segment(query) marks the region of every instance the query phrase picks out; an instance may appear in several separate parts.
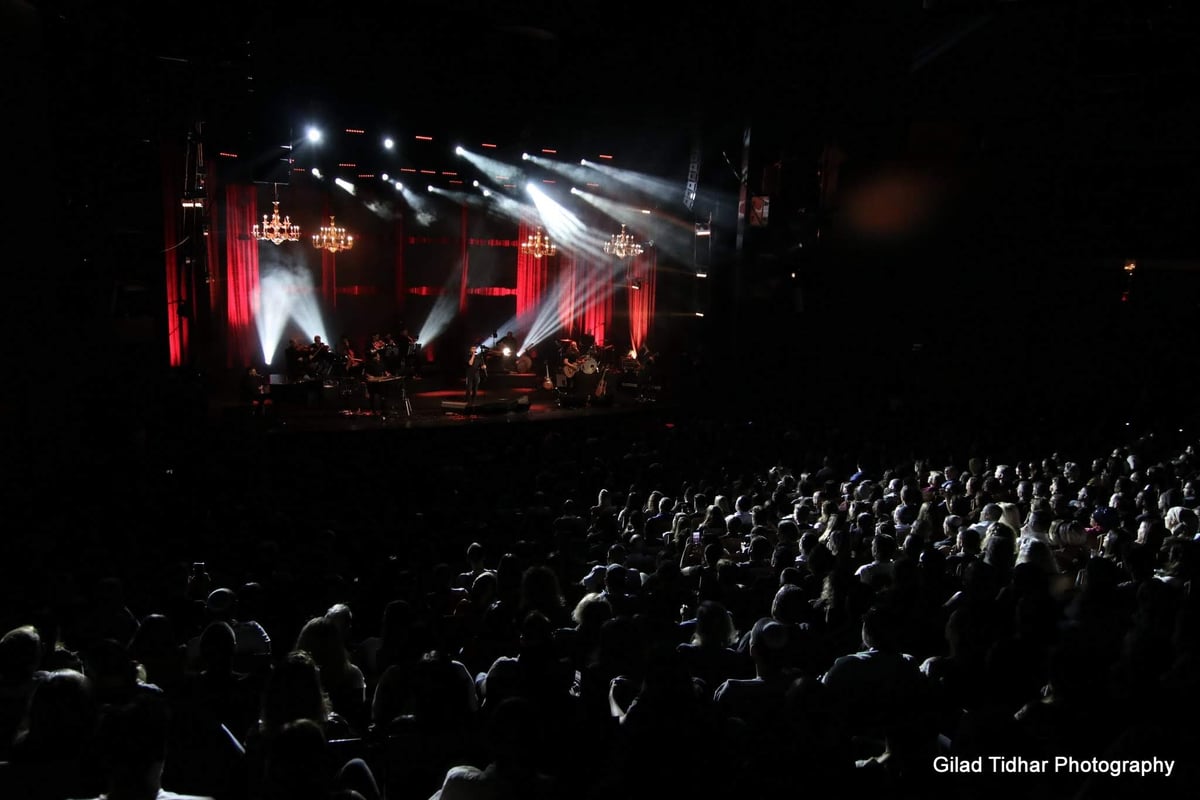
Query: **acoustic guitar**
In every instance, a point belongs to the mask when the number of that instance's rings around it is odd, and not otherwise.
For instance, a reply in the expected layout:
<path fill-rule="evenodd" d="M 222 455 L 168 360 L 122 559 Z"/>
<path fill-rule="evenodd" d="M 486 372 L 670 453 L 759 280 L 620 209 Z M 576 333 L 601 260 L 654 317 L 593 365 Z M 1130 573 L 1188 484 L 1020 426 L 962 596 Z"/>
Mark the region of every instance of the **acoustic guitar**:
<path fill-rule="evenodd" d="M 604 397 L 607 393 L 606 380 L 606 376 L 607 366 L 602 369 L 599 381 L 595 389 L 594 394 L 595 397 L 600 398 Z"/>
<path fill-rule="evenodd" d="M 577 364 L 568 362 L 563 364 L 563 373 L 566 378 L 573 378 L 579 371 L 581 367 Z"/>
<path fill-rule="evenodd" d="M 543 388 L 548 391 L 554 389 L 554 383 L 550 375 L 549 367 L 547 363 L 546 368 L 546 376 L 543 382 Z"/>

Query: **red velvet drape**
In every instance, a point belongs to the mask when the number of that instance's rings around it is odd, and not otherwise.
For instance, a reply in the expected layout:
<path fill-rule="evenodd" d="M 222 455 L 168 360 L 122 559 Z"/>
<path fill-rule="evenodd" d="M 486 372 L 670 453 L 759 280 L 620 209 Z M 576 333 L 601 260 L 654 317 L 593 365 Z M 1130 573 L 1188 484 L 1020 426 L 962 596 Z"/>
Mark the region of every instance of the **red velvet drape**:
<path fill-rule="evenodd" d="M 242 367 L 255 363 L 262 358 L 258 345 L 255 322 L 259 292 L 258 241 L 253 238 L 252 230 L 257 214 L 257 188 L 252 185 L 229 185 L 226 190 L 225 228 L 226 250 L 225 288 L 227 367 Z"/>
<path fill-rule="evenodd" d="M 169 365 L 173 367 L 183 366 L 188 358 L 188 343 L 191 321 L 180 313 L 184 303 L 195 305 L 185 282 L 189 276 L 181 267 L 179 232 L 180 201 L 182 196 L 183 184 L 182 166 L 184 162 L 183 152 L 179 148 L 164 147 L 162 153 L 166 311 L 167 336 Z M 199 209 L 189 213 L 203 213 Z"/>
<path fill-rule="evenodd" d="M 541 302 L 550 286 L 552 279 L 549 265 L 551 260 L 546 258 L 538 259 L 523 252 L 518 245 L 517 252 L 517 270 L 516 313 L 519 324 L 529 324 L 535 317 Z M 518 242 L 524 242 L 534 231 L 533 227 L 522 221 L 518 229 Z"/>
<path fill-rule="evenodd" d="M 657 251 L 653 248 L 647 248 L 643 254 L 633 259 L 629 267 L 627 276 L 630 287 L 636 282 L 641 288 L 636 290 L 631 288 L 627 291 L 631 346 L 636 350 L 640 349 L 652 327 L 654 318 L 657 270 Z"/>
<path fill-rule="evenodd" d="M 603 346 L 608 337 L 613 315 L 614 269 L 611 261 L 585 257 L 577 254 L 574 259 L 576 297 L 574 327 L 579 334 L 593 336 L 597 346 Z"/>

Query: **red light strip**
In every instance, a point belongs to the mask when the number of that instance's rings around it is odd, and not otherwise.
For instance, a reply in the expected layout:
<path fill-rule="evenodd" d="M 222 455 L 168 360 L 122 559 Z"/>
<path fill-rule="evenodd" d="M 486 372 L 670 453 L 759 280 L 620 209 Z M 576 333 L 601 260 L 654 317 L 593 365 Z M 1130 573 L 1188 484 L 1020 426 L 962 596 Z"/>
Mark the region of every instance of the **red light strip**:
<path fill-rule="evenodd" d="M 223 152 L 218 152 L 218 155 L 222 157 L 235 159 L 239 156 L 235 153 Z"/>
<path fill-rule="evenodd" d="M 457 176 L 457 172 L 447 171 L 442 171 L 441 174 L 447 176 Z"/>
<path fill-rule="evenodd" d="M 492 143 L 481 143 L 481 146 L 485 148 L 490 148 L 494 149 L 497 148 L 497 145 Z"/>
<path fill-rule="evenodd" d="M 351 128 L 348 128 L 344 131 L 349 134 L 364 134 L 365 132 L 364 130 Z"/>
<path fill-rule="evenodd" d="M 400 171 L 402 172 L 411 173 L 415 173 L 417 169 L 411 168 L 401 168 Z"/>
<path fill-rule="evenodd" d="M 353 168 L 357 167 L 357 163 L 347 162 L 339 163 L 338 166 L 344 168 Z"/>
<path fill-rule="evenodd" d="M 601 159 L 612 160 L 614 156 L 607 154 L 600 154 L 597 156 Z"/>
<path fill-rule="evenodd" d="M 545 154 L 557 154 L 557 150 L 544 148 L 540 151 Z"/>
<path fill-rule="evenodd" d="M 437 174 L 435 170 L 427 170 L 421 169 L 423 170 L 419 170 L 420 174 L 426 174 L 435 175 Z"/>
<path fill-rule="evenodd" d="M 434 137 L 423 135 L 416 135 L 414 138 L 421 141 L 432 141 Z"/>

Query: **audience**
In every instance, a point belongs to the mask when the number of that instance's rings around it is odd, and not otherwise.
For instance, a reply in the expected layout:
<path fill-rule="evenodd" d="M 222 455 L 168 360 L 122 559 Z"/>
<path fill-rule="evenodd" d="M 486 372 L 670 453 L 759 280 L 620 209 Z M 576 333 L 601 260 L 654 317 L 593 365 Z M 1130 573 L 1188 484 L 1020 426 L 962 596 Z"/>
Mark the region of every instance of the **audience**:
<path fill-rule="evenodd" d="M 282 442 L 303 486 L 249 467 L 209 486 L 206 512 L 165 527 L 162 521 L 198 496 L 143 483 L 147 518 L 129 521 L 143 536 L 107 540 L 82 530 L 48 575 L 6 567 L 0 678 L 0 796 L 43 798 L 166 798 L 175 792 L 224 800 L 500 797 L 644 797 L 712 792 L 778 797 L 833 780 L 848 794 L 973 796 L 969 781 L 939 783 L 930 770 L 934 755 L 1102 756 L 1148 730 L 1184 743 L 1200 696 L 1195 670 L 1200 634 L 1190 588 L 1198 563 L 1196 496 L 1200 457 L 1151 436 L 1091 452 L 1045 454 L 1013 437 L 999 459 L 930 441 L 927 457 L 889 457 L 887 443 L 831 434 L 806 441 L 792 422 L 780 419 L 772 429 L 712 420 L 666 426 L 639 422 L 587 437 L 587 457 L 572 448 L 569 430 L 506 427 L 462 445 L 471 462 L 483 452 L 504 453 L 512 469 L 486 475 L 457 457 L 435 456 L 400 496 L 386 458 L 345 459 L 334 484 L 373 499 L 347 508 L 343 494 L 309 491 L 342 444 L 315 453 Z M 1034 796 L 1068 796 L 1084 789 L 1084 776 L 1027 777 L 1022 787 Z M 354 634 L 364 620 L 376 635 Z"/>

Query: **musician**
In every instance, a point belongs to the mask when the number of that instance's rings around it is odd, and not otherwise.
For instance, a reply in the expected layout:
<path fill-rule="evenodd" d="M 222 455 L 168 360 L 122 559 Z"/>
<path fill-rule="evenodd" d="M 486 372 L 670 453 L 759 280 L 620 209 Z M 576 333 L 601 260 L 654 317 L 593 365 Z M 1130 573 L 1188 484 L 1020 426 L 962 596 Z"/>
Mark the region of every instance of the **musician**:
<path fill-rule="evenodd" d="M 303 350 L 295 338 L 289 338 L 289 343 L 285 349 L 286 371 L 289 382 L 301 380 L 305 373 L 306 369 L 306 358 Z"/>
<path fill-rule="evenodd" d="M 403 365 L 402 374 L 412 377 L 417 380 L 421 380 L 421 364 L 419 344 L 405 325 L 401 330 L 397 340 Z"/>
<path fill-rule="evenodd" d="M 505 336 L 497 341 L 493 349 L 501 354 L 501 364 L 504 372 L 510 372 L 514 371 L 514 365 L 519 345 L 512 331 L 508 331 Z"/>
<path fill-rule="evenodd" d="M 389 332 L 383 336 L 383 344 L 382 359 L 386 368 L 394 374 L 404 374 L 403 356 L 400 347 L 393 334 Z"/>
<path fill-rule="evenodd" d="M 470 405 L 475 402 L 482 377 L 486 374 L 485 355 L 485 349 L 480 342 L 469 347 L 466 365 L 466 400 Z"/>
<path fill-rule="evenodd" d="M 257 372 L 255 366 L 250 366 L 243 377 L 240 389 L 241 399 L 250 409 L 252 416 L 265 416 L 272 405 L 272 401 L 269 395 L 269 386 L 264 376 Z"/>
<path fill-rule="evenodd" d="M 358 356 L 349 338 L 350 337 L 343 337 L 339 349 L 338 355 L 347 376 L 352 377 L 361 372 L 365 361 L 364 359 Z"/>
<path fill-rule="evenodd" d="M 575 385 L 575 378 L 581 368 L 580 359 L 580 352 L 577 345 L 574 341 L 569 341 L 563 349 L 561 359 L 560 369 L 564 378 L 564 388 L 570 391 L 574 389 Z"/>
<path fill-rule="evenodd" d="M 382 358 L 381 351 L 372 350 L 363 367 L 364 386 L 364 392 L 367 398 L 371 412 L 382 412 L 386 407 L 386 400 L 385 387 L 389 379 L 393 377 L 384 364 Z"/>

